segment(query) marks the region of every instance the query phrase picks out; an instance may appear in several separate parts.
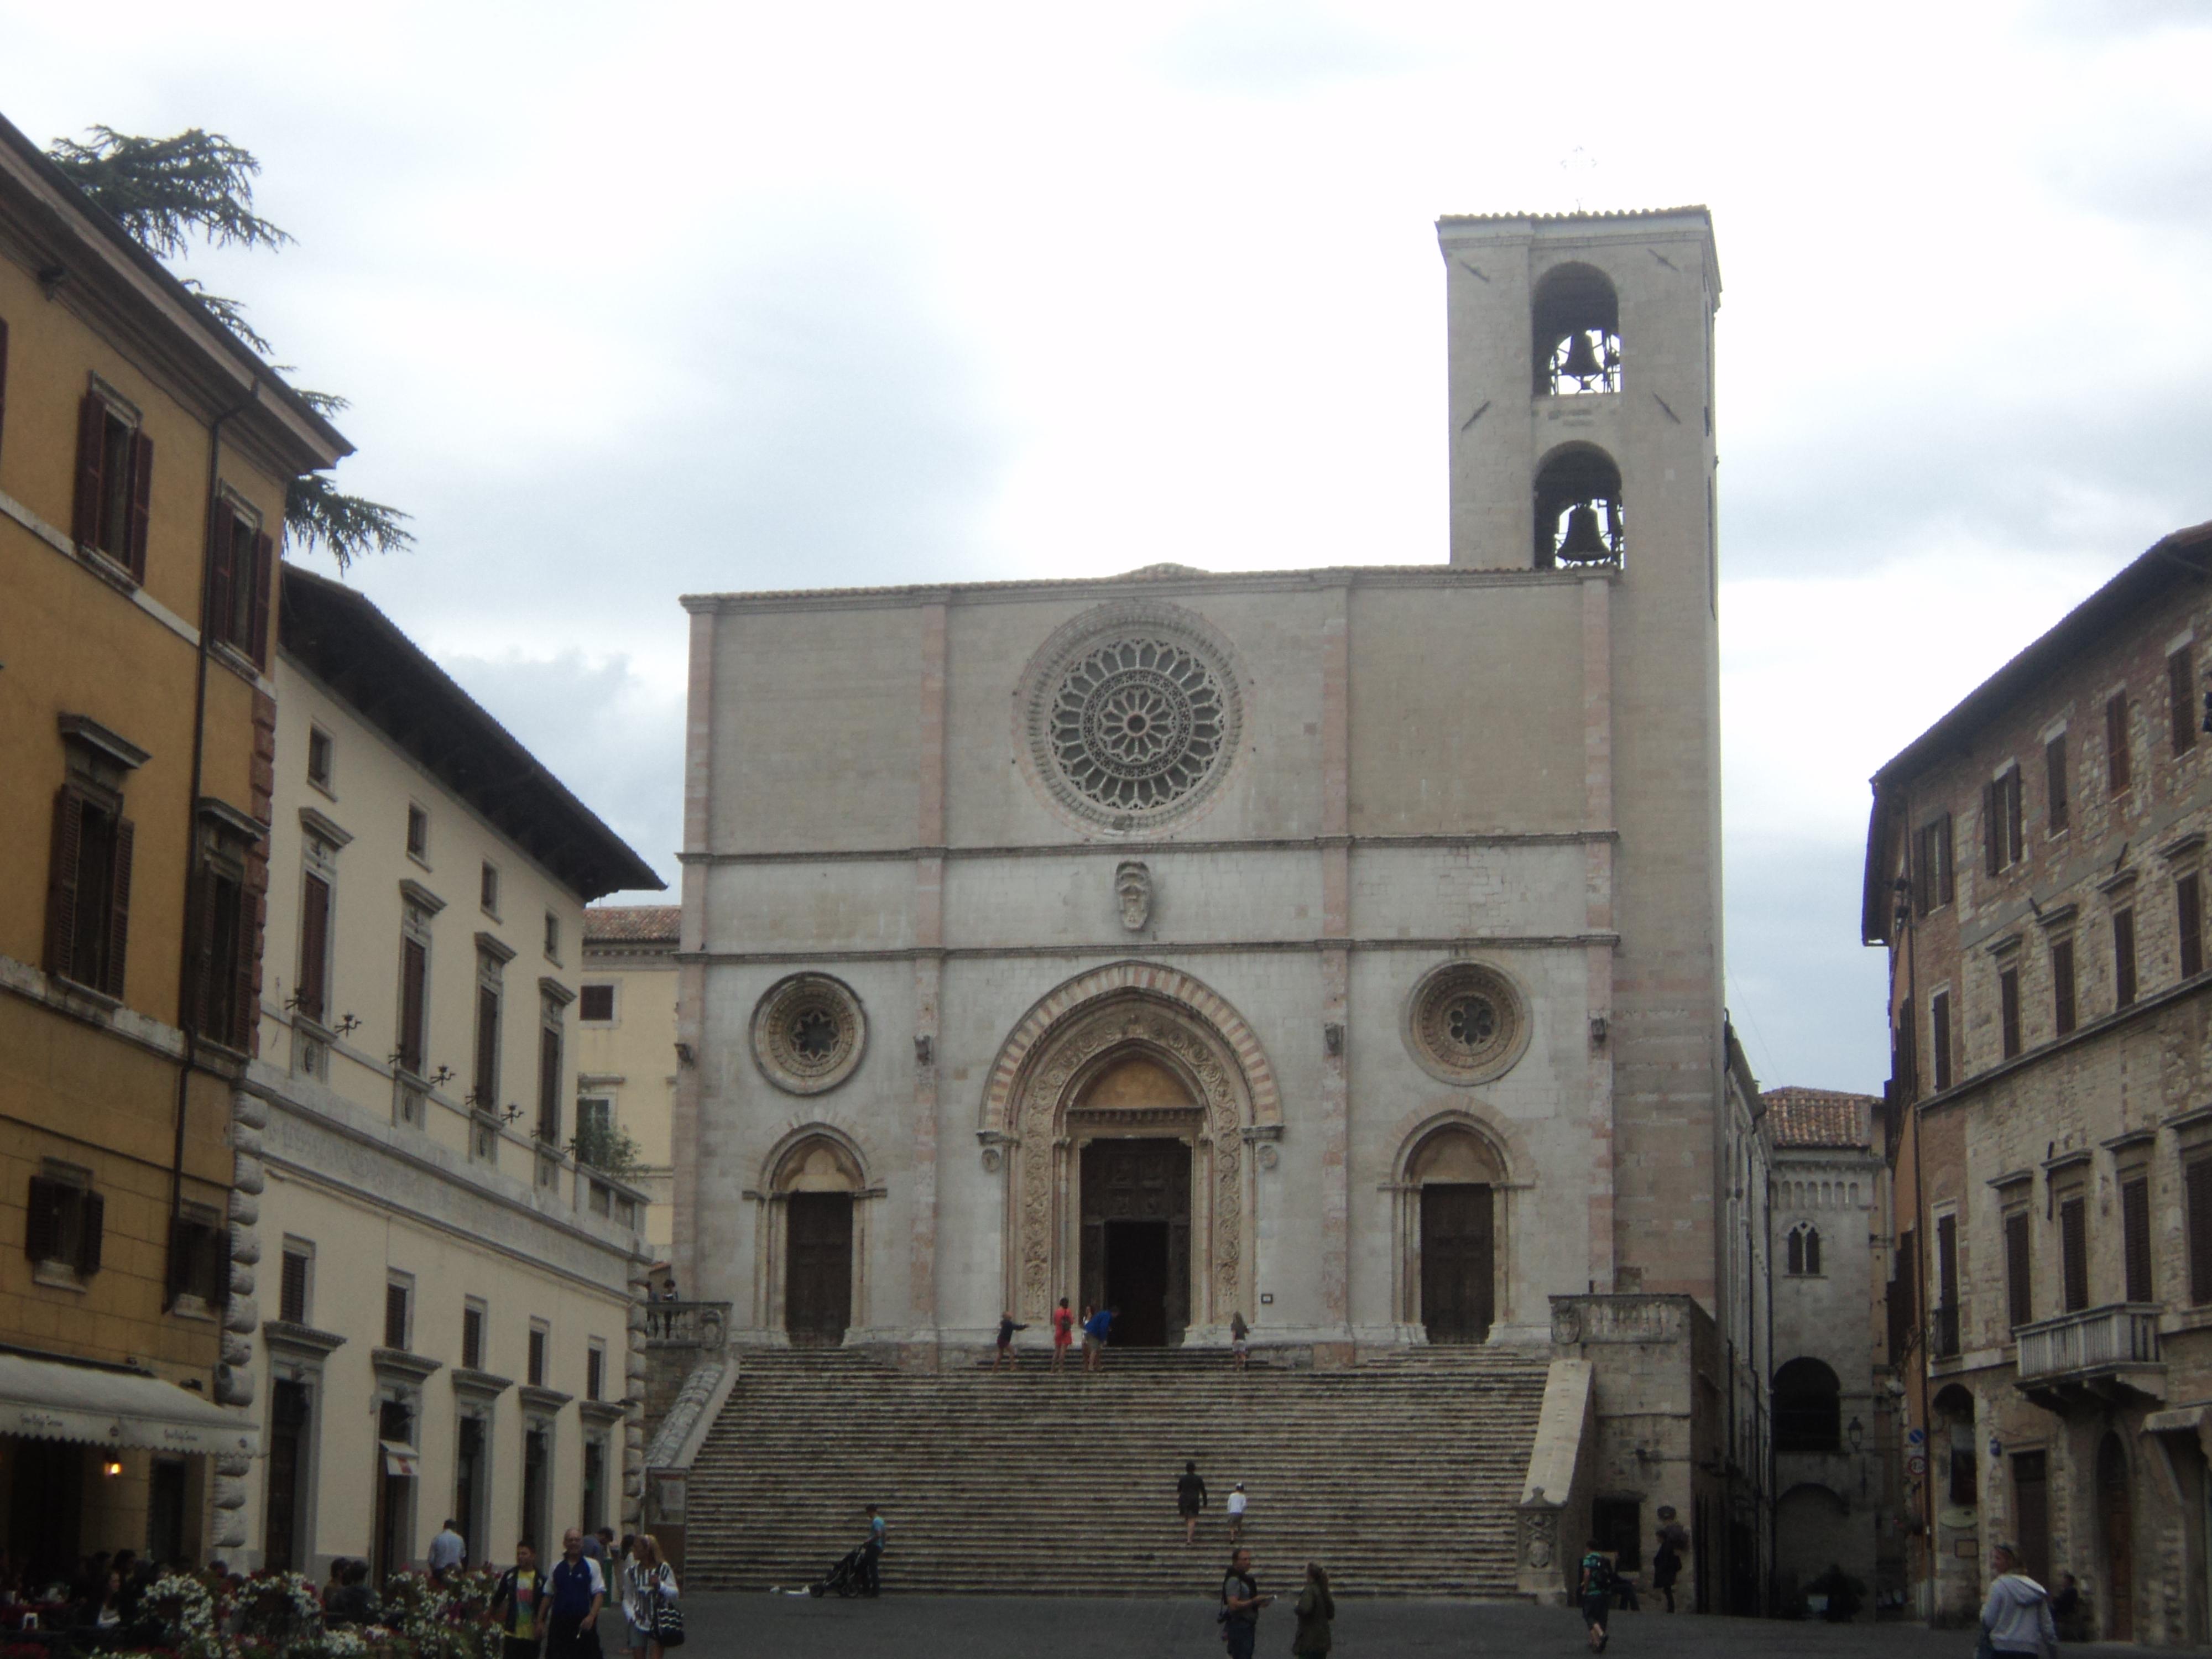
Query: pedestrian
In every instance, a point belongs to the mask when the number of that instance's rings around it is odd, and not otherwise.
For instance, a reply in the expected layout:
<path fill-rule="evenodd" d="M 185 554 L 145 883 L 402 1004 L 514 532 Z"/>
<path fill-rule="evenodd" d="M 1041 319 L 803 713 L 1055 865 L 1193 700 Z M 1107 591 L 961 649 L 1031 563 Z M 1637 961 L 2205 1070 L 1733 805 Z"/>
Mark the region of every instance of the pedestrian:
<path fill-rule="evenodd" d="M 498 1580 L 490 1605 L 490 1616 L 504 1634 L 502 1659 L 538 1659 L 543 1635 L 540 1611 L 544 1598 L 543 1577 L 538 1571 L 534 1547 L 527 1540 L 517 1543 L 515 1564 Z"/>
<path fill-rule="evenodd" d="M 1243 1522 L 1249 1502 L 1244 1484 L 1239 1481 L 1235 1486 L 1227 1500 L 1226 1506 L 1229 1540 L 1234 1544 L 1240 1540 Z"/>
<path fill-rule="evenodd" d="M 1608 1623 L 1613 1597 L 1614 1574 L 1612 1561 L 1601 1550 L 1596 1540 L 1590 1539 L 1580 1565 L 1576 1595 L 1584 1619 L 1590 1652 L 1602 1653 L 1609 1638 Z"/>
<path fill-rule="evenodd" d="M 611 1570 L 612 1564 L 604 1540 L 598 1531 L 584 1534 L 580 1545 L 582 1554 L 600 1565 L 603 1577 L 611 1583 L 613 1576 Z"/>
<path fill-rule="evenodd" d="M 1995 1655 L 2033 1655 L 2043 1659 L 2057 1659 L 2058 1637 L 2049 1595 L 2039 1583 L 2020 1571 L 2017 1549 L 2002 1542 L 1993 1547 L 1990 1565 L 1995 1575 L 1979 1619 L 1983 1638 Z"/>
<path fill-rule="evenodd" d="M 348 1558 L 342 1556 L 333 1556 L 329 1565 L 329 1576 L 320 1592 L 321 1600 L 325 1610 L 329 1608 L 337 1595 L 343 1588 L 345 1571 L 348 1565 Z"/>
<path fill-rule="evenodd" d="M 368 1585 L 369 1568 L 367 1560 L 356 1558 L 347 1560 L 342 1586 L 325 1607 L 325 1624 L 368 1626 L 377 1622 L 379 1610 L 376 1595 Z"/>
<path fill-rule="evenodd" d="M 449 1517 L 444 1521 L 441 1529 L 434 1536 L 428 1547 L 426 1560 L 430 1577 L 442 1583 L 446 1576 L 464 1565 L 466 1555 L 465 1541 L 458 1531 L 456 1522 Z"/>
<path fill-rule="evenodd" d="M 1176 1481 L 1176 1498 L 1178 1513 L 1184 1522 L 1187 1545 L 1195 1543 L 1195 1532 L 1200 1511 L 1208 1503 L 1206 1484 L 1196 1470 L 1194 1461 L 1187 1461 L 1184 1472 Z"/>
<path fill-rule="evenodd" d="M 861 1572 L 863 1584 L 862 1594 L 872 1598 L 879 1596 L 881 1589 L 880 1560 L 887 1544 L 887 1528 L 885 1520 L 877 1505 L 871 1504 L 865 1508 L 870 1532 L 864 1543 Z"/>
<path fill-rule="evenodd" d="M 1333 1642 L 1332 1631 L 1334 1606 L 1326 1572 L 1318 1563 L 1308 1562 L 1306 1581 L 1294 1606 L 1297 1624 L 1291 1650 L 1294 1659 L 1316 1659 L 1330 1652 Z"/>
<path fill-rule="evenodd" d="M 1261 1595 L 1251 1571 L 1251 1556 L 1248 1549 L 1236 1549 L 1220 1589 L 1221 1610 L 1218 1615 L 1229 1659 L 1253 1659 L 1259 1611 L 1273 1601 L 1273 1596 Z"/>
<path fill-rule="evenodd" d="M 1681 1566 L 1680 1555 L 1669 1533 L 1680 1530 L 1662 1525 L 1657 1536 L 1657 1546 L 1652 1559 L 1652 1589 L 1664 1597 L 1666 1612 L 1675 1613 L 1674 1589 Z"/>
<path fill-rule="evenodd" d="M 1026 1324 L 1016 1322 L 1009 1311 L 1003 1312 L 998 1328 L 995 1352 L 991 1370 L 995 1373 L 1004 1365 L 1011 1366 L 1012 1363 L 1012 1346 L 1014 1333 L 1029 1328 Z"/>
<path fill-rule="evenodd" d="M 664 1559 L 656 1539 L 647 1533 L 633 1535 L 622 1571 L 622 1597 L 629 1650 L 635 1659 L 660 1659 L 662 1646 L 657 1629 L 657 1616 L 662 1608 L 676 1600 L 679 1590 L 672 1566 Z"/>
<path fill-rule="evenodd" d="M 1085 1370 L 1097 1371 L 1102 1370 L 1103 1354 L 1109 1341 L 1113 1323 L 1119 1310 L 1110 1306 L 1103 1308 L 1088 1316 L 1085 1326 Z"/>
<path fill-rule="evenodd" d="M 1249 1328 L 1240 1310 L 1233 1313 L 1230 1330 L 1235 1369 L 1241 1372 L 1247 1369 L 1249 1356 Z"/>
<path fill-rule="evenodd" d="M 562 1558 L 547 1574 L 544 1597 L 545 1659 L 600 1659 L 602 1650 L 596 1624 L 606 1595 L 605 1579 L 599 1563 L 583 1553 L 583 1535 L 580 1528 L 569 1528 L 563 1535 Z"/>
<path fill-rule="evenodd" d="M 2051 1599 L 2051 1612 L 2062 1641 L 2080 1641 L 2084 1639 L 2084 1619 L 2081 1595 L 2075 1575 L 2069 1571 L 2061 1573 L 2060 1587 Z"/>
<path fill-rule="evenodd" d="M 1063 1369 L 1066 1354 L 1071 1344 L 1074 1316 L 1071 1311 L 1068 1298 L 1062 1297 L 1052 1316 L 1053 1341 L 1052 1370 L 1058 1371 Z"/>

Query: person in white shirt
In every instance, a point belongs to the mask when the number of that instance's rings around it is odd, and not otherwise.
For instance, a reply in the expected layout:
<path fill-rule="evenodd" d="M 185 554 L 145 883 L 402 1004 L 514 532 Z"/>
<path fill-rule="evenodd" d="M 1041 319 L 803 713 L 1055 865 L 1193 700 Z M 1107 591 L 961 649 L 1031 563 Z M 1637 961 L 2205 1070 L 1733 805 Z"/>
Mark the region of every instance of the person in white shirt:
<path fill-rule="evenodd" d="M 646 1659 L 661 1659 L 662 1650 L 653 1632 L 656 1607 L 674 1601 L 679 1591 L 672 1569 L 662 1556 L 656 1539 L 649 1534 L 639 1534 L 631 1540 L 630 1559 L 622 1570 L 622 1596 L 630 1653 Z"/>
<path fill-rule="evenodd" d="M 1227 1500 L 1226 1506 L 1229 1537 L 1232 1544 L 1240 1538 L 1243 1522 L 1249 1502 L 1244 1483 L 1240 1482 L 1236 1484 Z"/>
<path fill-rule="evenodd" d="M 466 1557 L 465 1541 L 458 1531 L 455 1521 L 448 1517 L 430 1542 L 427 1553 L 427 1564 L 431 1576 L 440 1578 L 463 1565 Z"/>

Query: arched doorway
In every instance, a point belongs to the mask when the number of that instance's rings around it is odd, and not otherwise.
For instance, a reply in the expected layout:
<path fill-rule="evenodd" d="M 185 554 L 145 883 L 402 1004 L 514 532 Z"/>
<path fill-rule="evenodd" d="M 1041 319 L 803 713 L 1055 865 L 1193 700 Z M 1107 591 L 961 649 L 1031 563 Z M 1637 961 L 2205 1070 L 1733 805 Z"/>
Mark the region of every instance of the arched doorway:
<path fill-rule="evenodd" d="M 1820 1359 L 1802 1357 L 1790 1360 L 1776 1370 L 1772 1389 L 1772 1438 L 1777 1453 L 1842 1451 L 1839 1381 L 1835 1372 Z"/>
<path fill-rule="evenodd" d="M 793 1346 L 830 1347 L 840 1346 L 854 1321 L 856 1258 L 856 1200 L 865 1185 L 854 1155 L 837 1140 L 818 1134 L 800 1139 L 778 1162 L 770 1190 L 771 1204 L 780 1215 L 783 1261 L 781 1290 L 782 1326 Z"/>
<path fill-rule="evenodd" d="M 1479 1343 L 1487 1340 L 1497 1316 L 1500 1194 L 1507 1185 L 1504 1162 L 1492 1144 L 1468 1122 L 1455 1121 L 1436 1127 L 1419 1139 L 1404 1161 L 1401 1187 L 1407 1197 L 1406 1233 L 1410 1259 L 1404 1278 L 1409 1294 L 1408 1322 L 1420 1325 L 1432 1344 Z"/>
<path fill-rule="evenodd" d="M 1202 1121 L 1200 1108 L 1181 1076 L 1139 1052 L 1106 1066 L 1083 1087 L 1068 1113 L 1068 1128 L 1079 1148 L 1077 1208 L 1081 1218 L 1080 1280 L 1083 1304 L 1117 1309 L 1114 1338 L 1117 1346 L 1159 1346 L 1180 1342 L 1188 1322 L 1191 1285 L 1190 1232 L 1192 1156 Z"/>
<path fill-rule="evenodd" d="M 2104 1639 L 2120 1642 L 2132 1641 L 2134 1585 L 2130 1484 L 2124 1448 L 2118 1433 L 2107 1431 L 2099 1445 L 2095 1470 L 2095 1498 L 2100 1549 L 2106 1569 Z"/>

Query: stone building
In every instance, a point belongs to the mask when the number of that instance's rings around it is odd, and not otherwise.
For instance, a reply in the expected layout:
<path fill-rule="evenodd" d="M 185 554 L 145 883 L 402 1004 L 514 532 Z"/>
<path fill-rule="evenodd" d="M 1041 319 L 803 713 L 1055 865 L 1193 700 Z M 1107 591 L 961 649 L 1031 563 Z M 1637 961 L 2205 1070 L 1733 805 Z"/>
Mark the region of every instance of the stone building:
<path fill-rule="evenodd" d="M 1445 219 L 1449 561 L 1228 574 L 1152 563 L 1116 577 L 694 597 L 679 1008 L 673 1253 L 685 1290 L 728 1305 L 739 1343 L 868 1346 L 925 1367 L 984 1345 L 1008 1309 L 1037 1342 L 1057 1299 L 1120 1306 L 1119 1340 L 1194 1348 L 1221 1344 L 1240 1313 L 1261 1346 L 1329 1364 L 1411 1344 L 1550 1344 L 1595 1366 L 1592 1480 L 1642 1538 L 1662 1501 L 1693 1516 L 1711 1606 L 1731 1580 L 1723 1464 L 1731 1385 L 1729 1231 L 1717 1197 L 1731 1153 L 1722 996 L 1711 348 L 1719 283 L 1707 215 L 1686 210 L 1630 215 Z"/>
<path fill-rule="evenodd" d="M 266 1270 L 258 1352 L 265 1453 L 245 1495 L 239 1563 L 324 1573 L 333 1556 L 368 1559 L 379 1576 L 418 1565 L 444 1518 L 455 1519 L 474 1561 L 509 1561 L 518 1536 L 548 1546 L 567 1525 L 619 1524 L 633 1509 L 641 1431 L 628 1402 L 642 1372 L 642 1319 L 632 1317 L 647 1262 L 644 1194 L 576 1157 L 577 1001 L 586 902 L 610 890 L 657 885 L 653 872 L 368 600 L 344 586 L 287 566 L 275 677 L 278 727 L 260 1053 L 243 1085 L 266 1127 L 253 1139 L 262 1174 L 258 1233 Z"/>
<path fill-rule="evenodd" d="M 1963 1616 L 1979 1595 L 1989 1544 L 2014 1538 L 2038 1579 L 2074 1574 L 2091 1607 L 2090 1630 L 2107 1639 L 2199 1644 L 2208 1638 L 2206 1407 L 2212 1390 L 2212 1117 L 2208 1109 L 2203 854 L 2212 813 L 2204 641 L 2212 633 L 2212 525 L 2168 535 L 2039 639 L 1877 772 L 1865 870 L 1863 937 L 1889 950 L 1894 1097 L 1906 1108 L 1890 1141 L 1896 1228 L 1886 1339 L 1911 1425 L 1902 1477 L 1917 1534 L 1908 1563 L 1919 1610 L 1941 1619 Z"/>
<path fill-rule="evenodd" d="M 681 912 L 678 906 L 595 906 L 586 911 L 577 1025 L 579 1133 L 623 1137 L 635 1151 L 635 1184 L 650 1199 L 646 1237 L 658 1262 L 666 1262 L 672 1236 L 670 1139 L 678 1073 L 676 1036 L 677 950 Z"/>
<path fill-rule="evenodd" d="M 275 552 L 290 480 L 349 453 L 345 440 L 14 128 L 0 119 L 0 1547 L 27 1572 L 74 1566 L 80 1553 L 127 1546 L 167 1560 L 230 1547 L 257 1438 L 250 1343 L 254 1317 L 253 1164 L 237 1131 L 258 1115 L 240 1089 L 254 1048 L 270 802 Z"/>
<path fill-rule="evenodd" d="M 1785 1607 L 1832 1565 L 1866 1587 L 1863 1616 L 1874 1617 L 1877 1571 L 1877 1521 L 1881 1510 L 1880 1429 L 1892 1401 L 1876 1384 L 1873 1320 L 1877 1295 L 1874 1239 L 1882 1220 L 1885 1165 L 1874 1141 L 1881 1102 L 1875 1097 L 1788 1086 L 1764 1094 L 1772 1166 L 1769 1259 L 1773 1274 L 1772 1383 L 1775 1593 Z"/>

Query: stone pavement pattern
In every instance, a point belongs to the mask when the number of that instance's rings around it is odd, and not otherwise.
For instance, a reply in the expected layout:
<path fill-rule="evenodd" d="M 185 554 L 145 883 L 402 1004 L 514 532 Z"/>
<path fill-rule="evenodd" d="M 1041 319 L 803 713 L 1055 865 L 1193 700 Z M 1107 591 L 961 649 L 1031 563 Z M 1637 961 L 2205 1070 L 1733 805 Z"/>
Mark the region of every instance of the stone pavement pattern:
<path fill-rule="evenodd" d="M 700 1594 L 686 1598 L 690 1638 L 685 1659 L 766 1656 L 793 1659 L 1217 1659 L 1222 1652 L 1211 1603 L 1201 1600 L 901 1596 L 888 1592 L 882 1600 L 843 1601 L 763 1595 Z M 1972 1633 L 1894 1624 L 1840 1626 L 1729 1618 L 1617 1613 L 1607 1659 L 1972 1659 Z M 1498 1656 L 1500 1659 L 1572 1659 L 1587 1652 L 1577 1613 L 1524 1604 L 1358 1600 L 1340 1598 L 1334 1659 L 1423 1659 L 1423 1656 Z M 1262 1615 L 1257 1652 L 1267 1656 L 1287 1653 L 1293 1624 L 1284 1604 Z M 2069 1659 L 2140 1653 L 2134 1648 L 2067 1647 Z M 1287 1587 L 1262 1561 L 1257 1567 L 1263 1590 Z"/>

